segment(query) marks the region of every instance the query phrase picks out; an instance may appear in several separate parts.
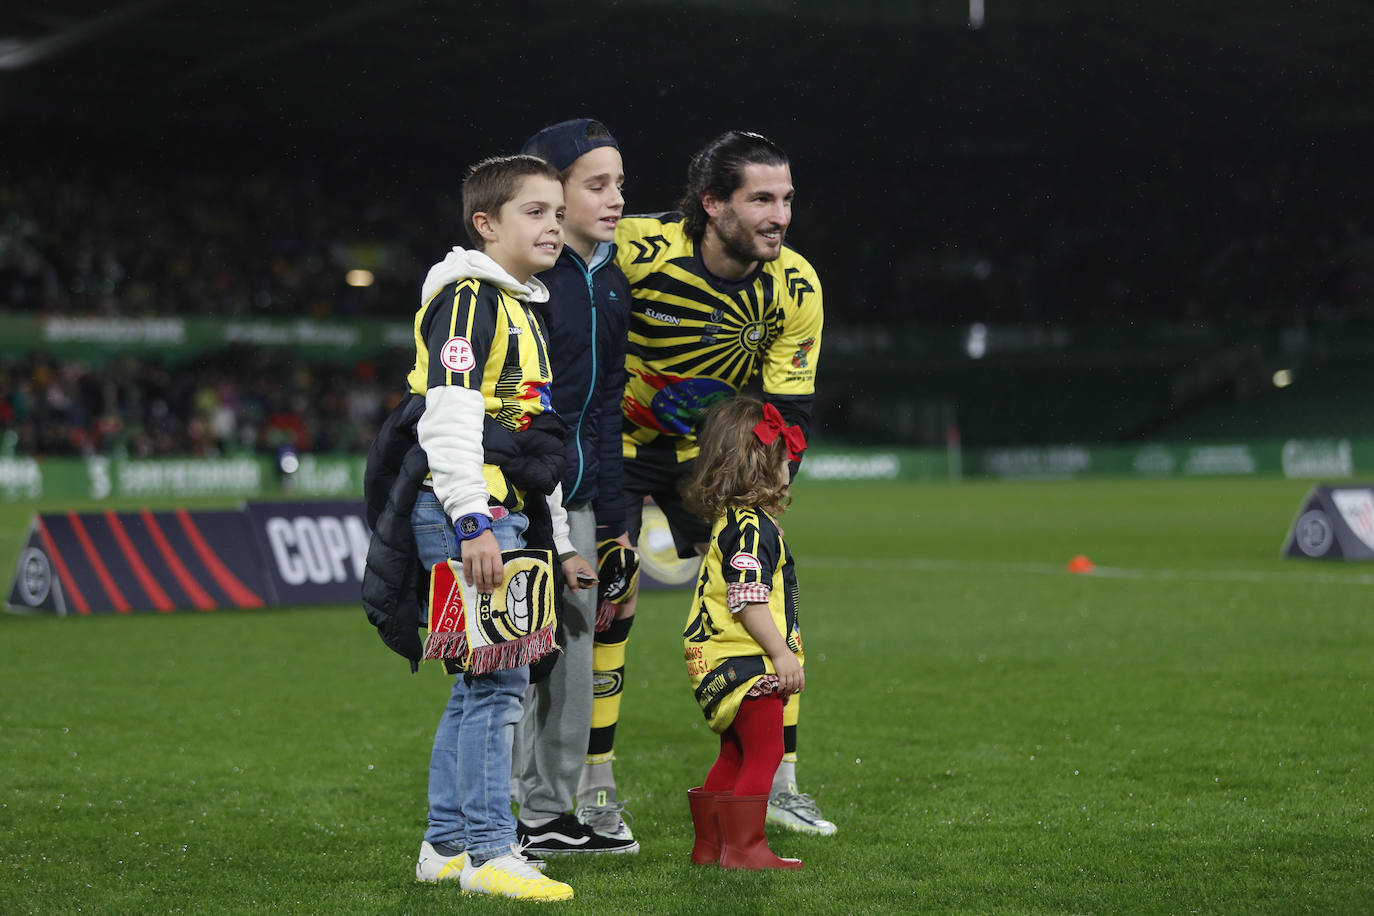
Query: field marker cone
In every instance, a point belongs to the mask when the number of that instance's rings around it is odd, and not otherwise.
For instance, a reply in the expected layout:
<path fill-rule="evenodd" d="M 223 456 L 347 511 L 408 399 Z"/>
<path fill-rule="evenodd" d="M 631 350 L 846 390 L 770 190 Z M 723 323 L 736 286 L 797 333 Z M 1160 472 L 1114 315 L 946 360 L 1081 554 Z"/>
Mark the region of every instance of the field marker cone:
<path fill-rule="evenodd" d="M 1067 565 L 1067 571 L 1074 574 L 1085 574 L 1093 572 L 1095 567 L 1092 561 L 1085 555 L 1080 554 L 1073 557 Z"/>

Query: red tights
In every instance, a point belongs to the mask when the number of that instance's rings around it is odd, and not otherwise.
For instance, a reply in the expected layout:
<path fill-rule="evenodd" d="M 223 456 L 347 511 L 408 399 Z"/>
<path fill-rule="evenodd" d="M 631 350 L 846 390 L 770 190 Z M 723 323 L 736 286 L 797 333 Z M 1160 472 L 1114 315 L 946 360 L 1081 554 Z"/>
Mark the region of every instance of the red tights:
<path fill-rule="evenodd" d="M 741 796 L 769 795 L 774 776 L 783 754 L 783 700 L 775 693 L 763 697 L 745 698 L 731 725 L 721 736 L 720 752 L 703 785 L 703 790 L 725 792 Z"/>

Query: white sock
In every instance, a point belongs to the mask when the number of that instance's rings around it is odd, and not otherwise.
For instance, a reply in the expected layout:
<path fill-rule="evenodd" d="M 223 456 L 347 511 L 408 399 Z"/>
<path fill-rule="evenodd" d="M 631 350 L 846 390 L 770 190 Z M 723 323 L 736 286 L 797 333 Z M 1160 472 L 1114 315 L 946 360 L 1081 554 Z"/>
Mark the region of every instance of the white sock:
<path fill-rule="evenodd" d="M 770 794 L 776 795 L 782 792 L 797 793 L 796 768 L 796 754 L 785 754 L 775 773 Z"/>

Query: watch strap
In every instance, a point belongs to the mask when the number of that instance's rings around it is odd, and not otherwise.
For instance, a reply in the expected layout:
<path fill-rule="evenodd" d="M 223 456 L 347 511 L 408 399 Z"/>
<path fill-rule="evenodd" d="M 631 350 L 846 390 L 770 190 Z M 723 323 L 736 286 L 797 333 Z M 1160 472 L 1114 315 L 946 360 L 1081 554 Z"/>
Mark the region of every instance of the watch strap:
<path fill-rule="evenodd" d="M 455 533 L 460 540 L 470 540 L 491 529 L 492 525 L 491 519 L 487 515 L 479 513 L 470 513 L 460 517 L 454 523 Z"/>

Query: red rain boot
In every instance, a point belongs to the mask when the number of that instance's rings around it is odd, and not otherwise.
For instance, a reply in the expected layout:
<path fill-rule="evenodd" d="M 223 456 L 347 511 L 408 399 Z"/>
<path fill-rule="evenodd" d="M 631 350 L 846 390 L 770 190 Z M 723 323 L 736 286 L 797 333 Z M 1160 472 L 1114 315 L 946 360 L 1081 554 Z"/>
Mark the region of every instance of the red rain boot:
<path fill-rule="evenodd" d="M 695 840 L 690 859 L 694 865 L 713 865 L 718 862 L 721 850 L 720 829 L 717 820 L 717 799 L 730 793 L 708 791 L 703 788 L 694 788 L 687 791 L 689 807 L 695 831 Z"/>
<path fill-rule="evenodd" d="M 764 829 L 768 799 L 767 795 L 751 796 L 723 795 L 716 800 L 717 817 L 720 828 L 721 846 L 719 863 L 722 868 L 758 870 L 769 869 L 802 869 L 802 860 L 777 857 L 767 845 Z"/>

